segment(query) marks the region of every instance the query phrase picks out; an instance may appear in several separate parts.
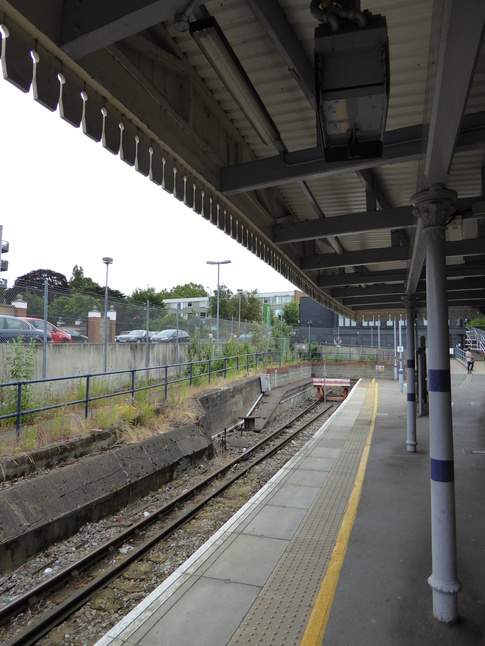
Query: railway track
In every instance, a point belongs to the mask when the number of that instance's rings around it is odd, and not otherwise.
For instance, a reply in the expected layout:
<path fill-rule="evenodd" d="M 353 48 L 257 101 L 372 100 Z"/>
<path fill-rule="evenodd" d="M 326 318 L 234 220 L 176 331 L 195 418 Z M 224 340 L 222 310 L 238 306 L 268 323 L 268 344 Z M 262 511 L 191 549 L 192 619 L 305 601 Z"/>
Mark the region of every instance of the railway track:
<path fill-rule="evenodd" d="M 334 408 L 334 404 L 313 403 L 283 423 L 251 447 L 169 501 L 77 560 L 0 608 L 0 636 L 16 633 L 4 642 L 5 646 L 17 646 L 49 642 L 39 641 L 57 626 L 68 619 L 98 593 L 139 561 L 156 546 L 165 541 L 197 515 L 203 509 L 257 466 L 267 461 Z M 122 547 L 124 555 L 116 560 L 113 555 Z M 15 631 L 16 623 L 29 625 Z M 54 595 L 55 601 L 49 601 Z"/>

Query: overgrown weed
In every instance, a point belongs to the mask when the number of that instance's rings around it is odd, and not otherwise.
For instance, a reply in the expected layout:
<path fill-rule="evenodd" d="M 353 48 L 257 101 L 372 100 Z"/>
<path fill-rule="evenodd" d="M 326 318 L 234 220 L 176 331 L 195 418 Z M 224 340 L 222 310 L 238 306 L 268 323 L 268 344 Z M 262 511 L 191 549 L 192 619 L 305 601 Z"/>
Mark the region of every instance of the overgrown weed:
<path fill-rule="evenodd" d="M 190 401 L 202 393 L 246 381 L 250 377 L 262 374 L 263 370 L 262 364 L 256 368 L 251 367 L 249 373 L 245 370 L 231 374 L 212 376 L 210 384 L 207 377 L 196 377 L 191 386 L 186 383 L 169 387 L 166 401 L 164 388 L 137 391 L 134 398 L 125 393 L 111 398 L 105 403 L 92 406 L 89 418 L 84 420 L 84 409 L 82 404 L 48 411 L 37 417 L 37 423 L 24 425 L 20 430 L 19 438 L 12 427 L 0 423 L 0 458 L 12 456 L 42 448 L 57 442 L 69 440 L 112 427 L 116 428 L 119 441 L 127 443 L 135 443 L 154 436 L 186 423 L 195 423 L 198 415 Z M 94 381 L 90 385 L 90 396 L 103 393 L 103 385 Z M 85 390 L 80 387 L 72 393 L 80 399 L 85 398 Z M 158 415 L 155 411 L 162 400 L 167 402 Z M 40 400 L 47 403 L 51 395 L 45 392 Z"/>

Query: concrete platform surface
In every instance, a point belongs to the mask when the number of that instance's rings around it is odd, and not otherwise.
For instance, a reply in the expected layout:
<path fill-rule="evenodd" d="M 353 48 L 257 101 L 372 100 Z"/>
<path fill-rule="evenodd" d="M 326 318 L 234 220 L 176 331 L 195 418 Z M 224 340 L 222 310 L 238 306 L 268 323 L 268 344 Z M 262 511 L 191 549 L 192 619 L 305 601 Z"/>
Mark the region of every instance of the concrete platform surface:
<path fill-rule="evenodd" d="M 426 581 L 431 571 L 428 417 L 418 419 L 418 453 L 412 454 L 406 451 L 406 391 L 396 381 L 361 382 L 316 436 L 241 510 L 192 557 L 98 642 L 97 646 L 163 646 L 247 644 L 324 644 L 329 646 L 434 645 L 485 644 L 485 516 L 481 493 L 485 484 L 485 375 L 470 375 L 457 362 L 452 362 L 456 505 L 458 548 L 458 574 L 464 587 L 459 596 L 460 621 L 450 626 L 433 619 L 431 589 Z M 345 549 L 339 547 L 345 528 L 351 533 Z M 325 585 L 333 571 L 335 589 Z M 355 502 L 355 522 L 351 512 Z"/>

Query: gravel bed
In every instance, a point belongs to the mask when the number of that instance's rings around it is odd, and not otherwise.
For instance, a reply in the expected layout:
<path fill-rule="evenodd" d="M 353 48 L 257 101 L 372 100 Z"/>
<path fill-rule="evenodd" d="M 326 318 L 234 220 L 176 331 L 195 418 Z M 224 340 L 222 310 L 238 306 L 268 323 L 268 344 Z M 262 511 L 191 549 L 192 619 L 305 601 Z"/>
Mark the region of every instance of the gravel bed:
<path fill-rule="evenodd" d="M 325 415 L 300 434 L 274 456 L 253 468 L 220 496 L 209 504 L 192 520 L 168 539 L 152 548 L 141 561 L 132 564 L 120 578 L 110 584 L 67 620 L 36 643 L 45 646 L 64 645 L 92 645 L 186 560 L 271 478 L 313 435 L 333 412 L 335 405 Z M 216 457 L 209 462 L 203 462 L 186 474 L 114 515 L 98 522 L 88 524 L 68 540 L 58 543 L 31 559 L 16 570 L 0 578 L 0 605 L 3 605 L 84 556 L 148 514 L 153 512 L 244 451 L 240 448 L 228 446 L 226 452 L 216 443 Z M 60 590 L 47 600 L 40 601 L 30 612 L 22 614 L 0 629 L 0 640 L 6 641 L 22 630 L 42 612 L 61 602 L 66 596 L 66 590 Z M 300 406 L 282 414 L 270 422 L 260 434 L 250 433 L 251 441 L 254 445 L 309 405 L 307 401 Z M 100 570 L 124 556 L 133 547 L 127 543 L 97 565 Z M 156 529 L 152 526 L 141 533 L 138 540 L 143 540 Z M 84 582 L 87 578 L 81 572 L 79 581 L 73 581 L 73 587 Z"/>

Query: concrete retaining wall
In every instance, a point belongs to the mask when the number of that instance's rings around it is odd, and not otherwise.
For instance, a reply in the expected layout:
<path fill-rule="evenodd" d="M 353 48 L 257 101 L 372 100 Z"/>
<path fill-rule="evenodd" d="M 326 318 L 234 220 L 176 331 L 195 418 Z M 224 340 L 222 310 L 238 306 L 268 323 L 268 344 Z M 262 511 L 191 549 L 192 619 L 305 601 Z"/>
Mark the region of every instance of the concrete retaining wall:
<path fill-rule="evenodd" d="M 337 362 L 335 363 L 326 363 L 326 375 L 329 377 L 339 378 L 339 377 L 357 380 L 361 378 L 390 379 L 394 379 L 394 365 L 386 364 L 381 366 L 371 363 L 359 363 Z M 323 377 L 324 367 L 324 363 L 313 363 L 313 375 L 316 377 Z M 404 370 L 404 379 L 407 379 L 405 366 L 403 366 Z"/>
<path fill-rule="evenodd" d="M 19 565 L 32 555 L 54 543 L 73 535 L 84 523 L 97 521 L 170 481 L 192 465 L 193 461 L 212 457 L 213 449 L 212 440 L 202 429 L 189 425 L 145 441 L 89 458 L 83 462 L 65 466 L 2 491 L 0 497 L 0 571 L 5 572 Z"/>
<path fill-rule="evenodd" d="M 81 462 L 60 467 L 63 461 L 88 454 L 96 448 L 100 451 L 108 447 L 116 435 L 115 429 L 106 431 L 96 438 L 80 438 L 64 445 L 64 450 L 54 446 L 26 455 L 20 460 L 1 460 L 0 465 L 4 477 L 31 474 L 37 469 L 57 464 L 58 468 L 36 478 L 24 481 L 0 492 L 0 573 L 16 567 L 34 554 L 55 542 L 73 535 L 84 523 L 96 521 L 115 512 L 178 476 L 196 461 L 213 456 L 214 449 L 212 435 L 236 423 L 252 406 L 261 392 L 259 377 L 244 383 L 212 392 L 200 398 L 202 411 L 197 425 L 186 425 L 145 441 L 86 458 Z"/>
<path fill-rule="evenodd" d="M 100 373 L 104 371 L 104 345 L 95 343 L 81 344 L 57 344 L 51 343 L 46 348 L 46 378 L 64 377 L 75 375 Z M 146 344 L 125 344 L 113 343 L 108 345 L 107 360 L 108 371 L 128 370 L 144 368 L 146 364 Z M 176 344 L 149 344 L 149 363 L 151 367 L 176 364 Z M 4 383 L 10 381 L 8 356 L 11 351 L 9 344 L 1 343 L 0 348 L 0 382 Z M 36 355 L 34 379 L 42 379 L 43 361 L 43 346 L 40 344 L 35 347 Z M 187 361 L 188 351 L 188 344 L 179 344 L 178 363 L 183 363 Z"/>
<path fill-rule="evenodd" d="M 241 417 L 244 417 L 253 405 L 261 393 L 260 379 L 257 377 L 249 380 L 243 383 L 226 388 L 222 388 L 216 392 L 200 397 L 199 400 L 204 409 L 205 413 L 201 423 L 208 433 L 214 435 L 239 422 Z"/>
<path fill-rule="evenodd" d="M 274 388 L 291 384 L 306 379 L 312 379 L 313 364 L 309 362 L 302 362 L 302 363 L 282 367 L 268 368 L 266 372 L 270 375 L 270 379 L 271 387 Z"/>

